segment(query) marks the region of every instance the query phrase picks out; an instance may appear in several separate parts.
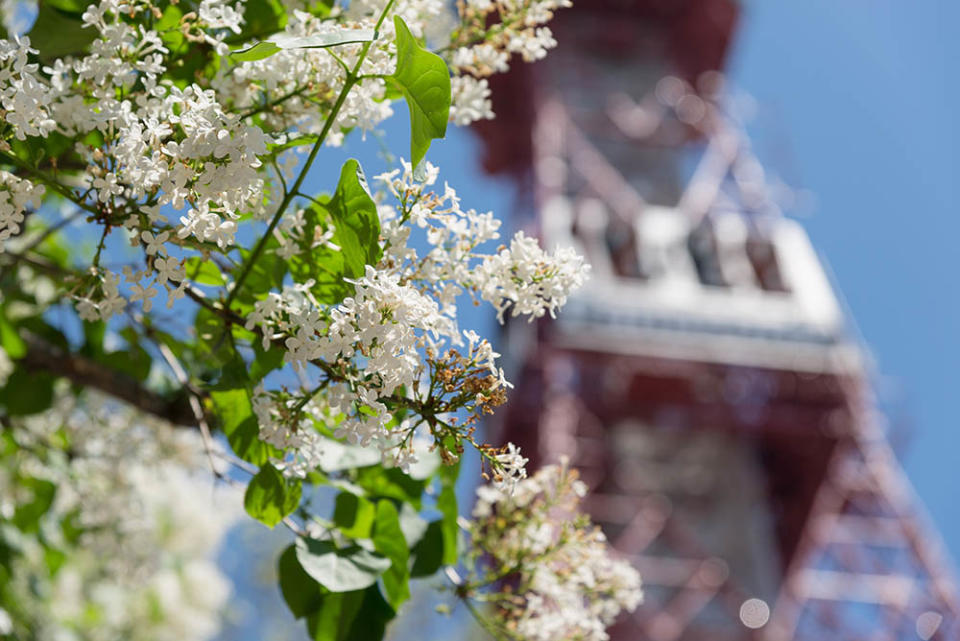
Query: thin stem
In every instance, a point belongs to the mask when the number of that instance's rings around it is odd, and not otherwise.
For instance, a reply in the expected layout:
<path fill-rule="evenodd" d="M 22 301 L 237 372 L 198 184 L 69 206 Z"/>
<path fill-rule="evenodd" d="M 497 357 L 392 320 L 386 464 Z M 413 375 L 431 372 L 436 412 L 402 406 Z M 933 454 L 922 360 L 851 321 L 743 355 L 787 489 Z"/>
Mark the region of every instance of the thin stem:
<path fill-rule="evenodd" d="M 31 241 L 22 251 L 24 253 L 29 253 L 58 231 L 72 223 L 84 213 L 84 210 L 78 209 L 68 216 L 65 217 L 56 223 L 48 227 L 36 238 Z"/>
<path fill-rule="evenodd" d="M 245 119 L 263 112 L 280 105 L 290 99 L 299 95 L 305 91 L 308 87 L 300 87 L 271 102 L 268 102 L 258 107 L 249 110 L 241 115 L 241 119 Z"/>
<path fill-rule="evenodd" d="M 105 249 L 106 238 L 111 228 L 110 223 L 104 223 L 103 232 L 97 247 L 96 253 L 93 259 L 92 264 L 93 267 L 99 269 L 100 260 L 104 247 Z"/>
<path fill-rule="evenodd" d="M 289 190 L 281 167 L 280 167 L 276 156 L 271 160 L 271 164 L 276 172 L 282 187 L 284 195 L 288 194 Z"/>
<path fill-rule="evenodd" d="M 321 391 L 327 387 L 330 382 L 329 376 L 313 389 L 308 392 L 294 407 L 294 411 L 297 412 L 301 411 L 306 405 L 311 400 Z"/>
<path fill-rule="evenodd" d="M 5 252 L 6 255 L 19 259 L 29 260 L 25 255 L 33 251 L 48 238 L 55 233 L 72 222 L 84 212 L 79 209 L 72 214 L 64 218 L 57 223 L 46 228 L 38 237 L 34 239 L 22 250 L 19 253 Z M 0 278 L 2 278 L 16 261 L 12 263 L 5 265 L 0 269 Z"/>
<path fill-rule="evenodd" d="M 198 395 L 193 387 L 185 370 L 170 348 L 162 342 L 156 342 L 158 349 L 179 382 L 188 393 L 190 406 L 202 435 L 206 455 L 212 472 L 219 480 L 224 476 L 218 471 L 213 456 L 213 447 L 211 433 Z"/>
<path fill-rule="evenodd" d="M 463 598 L 462 601 L 479 625 L 491 636 L 498 641 L 512 641 L 511 637 L 504 631 L 497 627 L 483 614 L 479 610 L 468 598 Z"/>
<path fill-rule="evenodd" d="M 309 200 L 323 209 L 326 205 L 314 197 L 307 194 L 300 192 L 294 193 L 295 197 L 301 197 Z"/>
<path fill-rule="evenodd" d="M 346 79 L 343 87 L 330 113 L 296 180 L 283 199 L 269 224 L 267 229 L 254 248 L 226 301 L 225 305 L 228 309 L 241 290 L 254 265 L 264 250 L 268 241 L 294 196 L 298 192 L 306 177 L 352 88 L 358 81 L 360 69 L 374 41 L 366 41 L 363 46 L 356 63 Z M 395 0 L 389 0 L 380 15 L 374 29 L 375 33 L 379 31 L 387 14 L 392 7 Z"/>

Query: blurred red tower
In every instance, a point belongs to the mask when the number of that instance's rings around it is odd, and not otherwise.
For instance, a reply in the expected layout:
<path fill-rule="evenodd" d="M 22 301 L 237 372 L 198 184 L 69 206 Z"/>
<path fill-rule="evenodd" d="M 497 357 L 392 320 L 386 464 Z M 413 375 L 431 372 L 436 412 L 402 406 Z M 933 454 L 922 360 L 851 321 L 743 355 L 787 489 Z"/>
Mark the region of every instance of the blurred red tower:
<path fill-rule="evenodd" d="M 530 198 L 522 224 L 534 228 L 547 245 L 574 244 L 593 264 L 593 278 L 553 322 L 509 325 L 506 336 L 517 383 L 498 435 L 521 445 L 535 464 L 568 454 L 594 490 L 586 505 L 616 547 L 635 562 L 644 579 L 646 603 L 612 631 L 614 640 L 786 641 L 960 639 L 958 598 L 948 563 L 883 435 L 882 418 L 874 408 L 866 354 L 850 337 L 844 315 L 816 253 L 799 224 L 781 216 L 762 167 L 754 157 L 722 88 L 722 65 L 738 19 L 738 5 L 730 0 L 589 0 L 559 13 L 553 24 L 560 46 L 547 59 L 496 81 L 496 124 L 478 127 L 486 145 L 486 169 L 513 174 Z"/>

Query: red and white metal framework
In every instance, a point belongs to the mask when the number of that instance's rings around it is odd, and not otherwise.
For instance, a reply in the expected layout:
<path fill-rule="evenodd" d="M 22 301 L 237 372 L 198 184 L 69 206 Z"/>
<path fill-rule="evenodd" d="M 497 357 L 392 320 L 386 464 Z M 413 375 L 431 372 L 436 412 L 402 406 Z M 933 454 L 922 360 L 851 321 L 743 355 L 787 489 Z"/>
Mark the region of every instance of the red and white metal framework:
<path fill-rule="evenodd" d="M 533 193 L 531 224 L 547 244 L 575 244 L 595 266 L 593 279 L 556 320 L 507 328 L 518 384 L 499 430 L 538 463 L 569 454 L 593 489 L 586 505 L 618 550 L 635 562 L 644 579 L 646 602 L 612 631 L 614 640 L 888 640 L 960 638 L 960 606 L 949 564 L 884 436 L 882 417 L 875 410 L 864 352 L 848 333 L 846 320 L 814 250 L 799 224 L 781 216 L 766 177 L 739 125 L 724 104 L 720 69 L 737 10 L 728 0 L 603 1 L 581 5 L 556 20 L 561 48 L 521 77 L 506 78 L 508 134 L 487 127 L 488 168 L 512 170 Z M 691 146 L 701 149 L 692 165 Z"/>

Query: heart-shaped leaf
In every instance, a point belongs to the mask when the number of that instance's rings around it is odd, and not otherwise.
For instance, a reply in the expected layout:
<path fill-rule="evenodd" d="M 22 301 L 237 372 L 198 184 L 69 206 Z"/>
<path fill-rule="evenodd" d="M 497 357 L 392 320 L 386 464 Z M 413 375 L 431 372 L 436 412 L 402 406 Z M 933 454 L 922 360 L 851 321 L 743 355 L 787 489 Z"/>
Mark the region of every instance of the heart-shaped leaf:
<path fill-rule="evenodd" d="M 397 69 L 392 79 L 405 97 L 410 114 L 411 128 L 411 164 L 417 167 L 429 148 L 432 139 L 444 137 L 450 112 L 451 96 L 451 83 L 448 68 L 443 59 L 422 47 L 412 35 L 402 18 L 395 16 L 397 56 Z"/>

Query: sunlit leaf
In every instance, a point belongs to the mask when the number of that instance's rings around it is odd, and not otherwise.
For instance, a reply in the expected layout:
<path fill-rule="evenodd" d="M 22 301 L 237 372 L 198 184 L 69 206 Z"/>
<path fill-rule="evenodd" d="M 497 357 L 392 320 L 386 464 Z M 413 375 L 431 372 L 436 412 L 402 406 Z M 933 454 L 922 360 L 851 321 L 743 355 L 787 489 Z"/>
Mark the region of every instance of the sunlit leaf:
<path fill-rule="evenodd" d="M 278 33 L 265 40 L 248 47 L 231 52 L 231 58 L 238 62 L 246 62 L 259 60 L 267 58 L 280 51 L 286 50 L 324 48 L 347 44 L 367 42 L 375 39 L 376 33 L 370 29 L 352 29 L 344 27 L 331 27 L 328 32 L 313 34 L 306 36 L 295 36 L 284 33 Z"/>
<path fill-rule="evenodd" d="M 408 564 L 409 552 L 400 523 L 398 511 L 391 501 L 384 499 L 378 502 L 376 508 L 376 519 L 372 538 L 377 551 L 391 560 L 391 566 L 383 575 L 383 584 L 390 604 L 395 610 L 410 597 Z"/>
<path fill-rule="evenodd" d="M 350 492 L 340 492 L 336 498 L 333 519 L 338 529 L 346 536 L 352 538 L 369 538 L 376 516 L 376 506 L 366 499 Z"/>
<path fill-rule="evenodd" d="M 312 641 L 380 641 L 384 636 L 387 623 L 395 616 L 395 612 L 384 599 L 376 584 L 362 590 L 343 593 L 325 594 L 319 609 L 307 619 L 307 628 Z"/>
<path fill-rule="evenodd" d="M 220 421 L 221 427 L 233 451 L 241 458 L 256 465 L 261 465 L 280 453 L 276 449 L 260 440 L 257 419 L 253 413 L 249 393 L 244 387 L 230 390 L 217 390 L 209 392 Z"/>
<path fill-rule="evenodd" d="M 458 509 L 455 485 L 459 469 L 459 462 L 452 466 L 441 468 L 441 480 L 442 488 L 437 500 L 437 507 L 443 514 L 441 530 L 443 542 L 443 563 L 447 565 L 455 564 L 458 559 L 458 547 L 457 543 L 458 531 L 457 519 L 458 515 Z"/>
<path fill-rule="evenodd" d="M 327 207 L 332 216 L 335 229 L 334 242 L 340 247 L 344 260 L 344 272 L 348 277 L 358 278 L 364 275 L 366 265 L 376 265 L 382 253 L 379 243 L 379 217 L 376 205 L 370 194 L 364 174 L 357 160 L 349 159 L 342 167 L 338 185 Z"/>
<path fill-rule="evenodd" d="M 296 509 L 300 501 L 302 489 L 299 481 L 293 482 L 289 481 L 272 465 L 268 463 L 263 465 L 257 474 L 250 480 L 245 493 L 244 506 L 248 514 L 271 528 L 275 526 Z"/>
<path fill-rule="evenodd" d="M 424 157 L 433 139 L 444 137 L 450 112 L 451 96 L 451 84 L 448 67 L 443 59 L 422 47 L 412 35 L 401 17 L 395 16 L 397 55 L 397 69 L 392 78 L 406 100 L 410 114 L 411 132 L 411 162 L 415 168 Z"/>
<path fill-rule="evenodd" d="M 216 263 L 211 260 L 198 256 L 194 256 L 187 259 L 185 263 L 185 272 L 187 277 L 198 284 L 220 286 L 225 284 L 226 280 Z"/>

